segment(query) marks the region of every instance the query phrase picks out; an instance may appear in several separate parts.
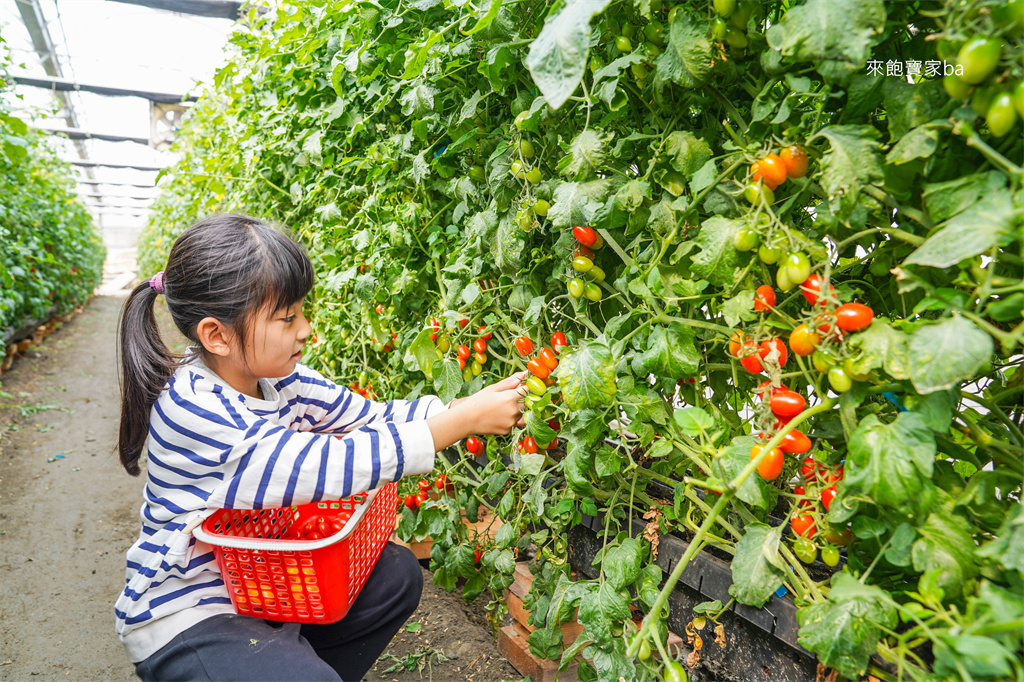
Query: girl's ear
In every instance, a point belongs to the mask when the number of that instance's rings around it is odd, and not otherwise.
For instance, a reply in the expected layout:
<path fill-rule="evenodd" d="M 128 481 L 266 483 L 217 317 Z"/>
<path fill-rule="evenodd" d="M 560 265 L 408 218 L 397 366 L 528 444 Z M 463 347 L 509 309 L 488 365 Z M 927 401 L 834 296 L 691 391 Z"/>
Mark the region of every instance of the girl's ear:
<path fill-rule="evenodd" d="M 233 332 L 214 317 L 205 317 L 198 323 L 196 333 L 199 340 L 205 349 L 212 354 L 220 356 L 229 356 L 232 350 Z"/>

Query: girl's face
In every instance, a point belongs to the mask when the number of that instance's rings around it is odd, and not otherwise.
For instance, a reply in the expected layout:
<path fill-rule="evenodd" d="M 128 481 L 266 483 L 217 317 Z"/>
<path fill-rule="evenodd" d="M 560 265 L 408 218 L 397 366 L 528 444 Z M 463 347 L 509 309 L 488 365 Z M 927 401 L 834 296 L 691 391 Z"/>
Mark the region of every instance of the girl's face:
<path fill-rule="evenodd" d="M 246 348 L 249 370 L 255 379 L 267 377 L 282 377 L 290 375 L 301 358 L 302 349 L 312 330 L 302 312 L 302 300 L 285 308 L 268 315 L 266 311 L 261 312 L 258 316 Z M 241 362 L 243 368 L 246 364 Z"/>

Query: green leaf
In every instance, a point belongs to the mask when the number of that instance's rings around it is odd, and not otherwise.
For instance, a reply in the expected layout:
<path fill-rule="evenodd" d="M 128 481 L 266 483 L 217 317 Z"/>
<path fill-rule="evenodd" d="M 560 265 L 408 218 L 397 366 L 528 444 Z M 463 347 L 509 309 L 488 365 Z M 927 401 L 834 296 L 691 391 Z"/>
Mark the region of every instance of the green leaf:
<path fill-rule="evenodd" d="M 904 522 L 895 529 L 888 548 L 885 553 L 885 557 L 888 562 L 897 566 L 909 566 L 911 562 L 911 553 L 912 545 L 917 536 L 917 532 L 911 524 Z"/>
<path fill-rule="evenodd" d="M 934 488 L 931 481 L 936 448 L 933 434 L 921 416 L 911 412 L 902 412 L 892 424 L 882 424 L 876 415 L 869 415 L 863 419 L 850 438 L 844 480 L 842 484 L 844 496 L 863 494 L 873 499 L 877 504 L 899 510 L 907 508 L 924 512 L 934 499 Z"/>
<path fill-rule="evenodd" d="M 685 88 L 695 88 L 706 80 L 712 68 L 712 55 L 711 44 L 707 37 L 707 22 L 699 22 L 690 17 L 688 13 L 680 11 L 668 27 L 668 39 L 664 51 L 654 61 L 659 76 L 664 80 L 670 80 Z"/>
<path fill-rule="evenodd" d="M 530 46 L 530 50 L 524 62 L 538 87 L 552 108 L 557 110 L 575 91 L 584 73 L 589 48 L 590 20 L 606 8 L 611 0 L 569 0 L 558 13 L 548 17 L 543 29 Z"/>
<path fill-rule="evenodd" d="M 725 300 L 722 304 L 722 312 L 727 325 L 731 327 L 738 327 L 742 321 L 753 321 L 758 317 L 754 311 L 754 290 L 747 289 L 740 292 L 732 298 Z"/>
<path fill-rule="evenodd" d="M 863 187 L 881 181 L 883 177 L 881 166 L 880 147 L 878 142 L 879 132 L 873 127 L 865 125 L 841 125 L 827 127 L 811 137 L 809 141 L 821 136 L 830 142 L 830 150 L 824 154 L 821 161 L 822 175 L 821 183 L 831 200 L 839 198 L 839 208 L 843 211 L 852 211 Z"/>
<path fill-rule="evenodd" d="M 912 554 L 914 569 L 921 573 L 938 568 L 937 584 L 947 596 L 952 597 L 962 593 L 969 581 L 977 574 L 978 566 L 974 556 L 974 539 L 968 531 L 962 518 L 952 515 L 944 509 L 935 509 L 917 530 L 920 537 L 913 545 Z"/>
<path fill-rule="evenodd" d="M 735 249 L 734 242 L 735 235 L 744 225 L 743 221 L 729 219 L 719 216 L 714 216 L 704 221 L 694 242 L 702 249 L 692 259 L 691 271 L 696 275 L 718 286 L 727 287 L 732 286 L 737 280 L 741 253 Z"/>
<path fill-rule="evenodd" d="M 452 360 L 441 362 L 439 361 L 433 365 L 434 383 L 435 391 L 442 402 L 447 404 L 457 396 L 462 387 L 463 383 L 461 373 L 458 367 L 458 363 Z"/>
<path fill-rule="evenodd" d="M 959 393 L 952 389 L 948 391 L 939 391 L 922 396 L 909 393 L 905 398 L 905 404 L 908 409 L 920 415 L 932 431 L 942 434 L 947 433 L 952 419 L 952 411 L 959 399 Z"/>
<path fill-rule="evenodd" d="M 722 450 L 719 457 L 714 460 L 714 465 L 718 472 L 719 477 L 726 482 L 733 480 L 750 462 L 750 452 L 755 443 L 754 439 L 748 436 L 739 436 L 734 438 L 729 446 Z M 776 489 L 755 473 L 746 478 L 737 491 L 737 497 L 742 501 L 753 506 L 767 510 L 774 507 L 776 495 Z"/>
<path fill-rule="evenodd" d="M 645 371 L 673 380 L 677 380 L 697 373 L 700 357 L 694 344 L 695 335 L 693 329 L 681 323 L 673 322 L 666 326 L 656 326 L 648 338 L 647 350 L 637 358 Z"/>
<path fill-rule="evenodd" d="M 997 245 L 1004 234 L 1009 235 L 1013 227 L 1014 209 L 1011 193 L 1003 188 L 983 196 L 974 204 L 948 221 L 905 260 L 904 264 L 914 264 L 942 268 L 950 267 L 965 259 L 984 253 Z"/>
<path fill-rule="evenodd" d="M 526 423 L 527 433 L 535 439 L 538 444 L 546 445 L 557 437 L 557 433 L 548 425 L 547 421 L 533 411 L 529 411 L 526 416 Z"/>
<path fill-rule="evenodd" d="M 688 131 L 673 131 L 666 139 L 662 147 L 662 154 L 666 156 L 673 168 L 681 173 L 689 180 L 712 158 L 712 151 L 707 142 Z"/>
<path fill-rule="evenodd" d="M 476 24 L 468 31 L 462 31 L 463 35 L 472 35 L 486 28 L 497 17 L 504 0 L 491 0 L 490 5 L 486 13 L 479 17 Z"/>
<path fill-rule="evenodd" d="M 887 320 L 875 319 L 868 328 L 852 336 L 848 342 L 852 367 L 856 373 L 865 374 L 876 368 L 882 368 L 892 379 L 903 380 L 910 378 L 909 365 L 909 346 L 910 336 L 893 328 Z"/>
<path fill-rule="evenodd" d="M 863 585 L 845 571 L 834 576 L 828 601 L 815 603 L 796 610 L 799 623 L 799 643 L 807 649 L 817 654 L 823 664 L 836 670 L 843 677 L 856 679 L 865 672 L 870 656 L 874 653 L 883 634 L 882 628 L 893 629 L 897 623 L 896 611 L 890 604 L 890 596 L 879 587 Z"/>
<path fill-rule="evenodd" d="M 673 416 L 682 433 L 691 437 L 697 438 L 704 434 L 710 434 L 714 424 L 714 419 L 703 409 L 699 407 L 686 407 L 674 411 Z"/>
<path fill-rule="evenodd" d="M 900 165 L 916 159 L 930 157 L 938 147 L 938 130 L 924 126 L 919 126 L 901 138 L 893 147 L 886 156 L 886 161 L 891 164 Z"/>
<path fill-rule="evenodd" d="M 574 179 L 586 179 L 594 176 L 604 163 L 606 155 L 606 147 L 610 136 L 600 134 L 589 128 L 579 133 L 571 142 L 567 153 L 558 164 L 558 169 L 560 173 Z"/>
<path fill-rule="evenodd" d="M 744 534 L 735 547 L 735 554 L 731 563 L 733 581 L 728 593 L 741 603 L 761 608 L 768 600 L 783 582 L 787 574 L 787 566 L 780 556 L 778 550 L 783 526 L 773 527 L 760 523 L 753 523 L 746 526 Z"/>
<path fill-rule="evenodd" d="M 632 538 L 626 538 L 622 543 L 607 550 L 603 558 L 602 566 L 605 577 L 616 590 L 620 590 L 634 583 L 640 575 L 641 565 L 644 553 L 642 547 L 638 541 Z"/>
<path fill-rule="evenodd" d="M 433 381 L 433 371 L 434 363 L 438 361 L 439 355 L 434 343 L 430 338 L 431 329 L 423 329 L 415 338 L 407 349 L 403 358 L 406 367 L 411 371 L 423 371 L 429 381 Z"/>
<path fill-rule="evenodd" d="M 932 219 L 938 223 L 943 222 L 976 204 L 979 198 L 997 192 L 1006 186 L 1006 176 L 994 170 L 983 173 L 977 173 L 960 177 L 949 181 L 924 185 L 923 200 Z"/>
<path fill-rule="evenodd" d="M 611 581 L 604 581 L 600 583 L 593 583 L 587 596 L 581 599 L 578 615 L 579 622 L 583 625 L 586 636 L 590 637 L 597 645 L 603 647 L 609 645 L 615 637 L 612 633 L 612 624 L 621 622 L 630 617 L 629 599 L 612 586 Z"/>
<path fill-rule="evenodd" d="M 444 566 L 450 576 L 459 577 L 468 577 L 472 575 L 476 572 L 474 561 L 474 553 L 473 549 L 465 545 L 456 545 L 448 550 L 445 555 Z"/>
<path fill-rule="evenodd" d="M 547 220 L 555 227 L 567 227 L 592 224 L 594 215 L 602 205 L 594 199 L 588 191 L 589 187 L 585 184 L 574 182 L 566 182 L 558 185 L 553 194 L 553 204 L 549 210 Z"/>
<path fill-rule="evenodd" d="M 526 241 L 523 231 L 519 229 L 511 212 L 504 215 L 498 224 L 498 230 L 495 238 L 491 245 L 491 254 L 495 264 L 503 273 L 510 274 L 517 272 L 522 265 Z"/>
<path fill-rule="evenodd" d="M 608 347 L 602 343 L 591 341 L 583 341 L 577 350 L 563 356 L 556 371 L 558 381 L 566 407 L 573 411 L 593 407 L 612 404 L 616 394 L 616 379 L 615 362 Z"/>
<path fill-rule="evenodd" d="M 910 355 L 909 369 L 911 381 L 919 393 L 925 394 L 948 389 L 971 377 L 984 366 L 994 351 L 994 345 L 990 336 L 964 317 L 957 315 L 932 324 L 921 326 L 911 336 L 909 347 Z"/>
<path fill-rule="evenodd" d="M 961 679 L 964 672 L 982 679 L 1010 679 L 1012 674 L 1012 663 L 1014 656 L 996 641 L 989 637 L 959 633 L 955 636 L 942 634 L 938 636 L 940 641 L 932 648 L 935 658 L 935 673 L 947 679 Z"/>
<path fill-rule="evenodd" d="M 885 5 L 881 0 L 809 0 L 806 4 L 793 6 L 783 15 L 781 21 L 768 29 L 766 36 L 770 47 L 799 62 L 812 62 L 826 81 L 843 85 L 855 74 L 863 71 L 874 45 L 882 38 L 886 19 Z"/>

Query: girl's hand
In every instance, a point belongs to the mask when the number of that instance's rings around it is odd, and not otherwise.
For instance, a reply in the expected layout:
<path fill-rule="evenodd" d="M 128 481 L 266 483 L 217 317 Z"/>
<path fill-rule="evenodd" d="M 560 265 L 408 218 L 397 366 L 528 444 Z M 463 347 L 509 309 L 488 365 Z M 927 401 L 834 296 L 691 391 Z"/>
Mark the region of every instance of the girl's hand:
<path fill-rule="evenodd" d="M 526 390 L 523 382 L 528 372 L 519 372 L 503 380 L 487 386 L 471 396 L 454 401 L 449 405 L 449 409 L 428 419 L 427 423 L 433 436 L 435 451 L 439 451 L 471 435 L 504 435 L 510 433 L 513 428 L 526 426 L 523 414 L 523 400 Z"/>

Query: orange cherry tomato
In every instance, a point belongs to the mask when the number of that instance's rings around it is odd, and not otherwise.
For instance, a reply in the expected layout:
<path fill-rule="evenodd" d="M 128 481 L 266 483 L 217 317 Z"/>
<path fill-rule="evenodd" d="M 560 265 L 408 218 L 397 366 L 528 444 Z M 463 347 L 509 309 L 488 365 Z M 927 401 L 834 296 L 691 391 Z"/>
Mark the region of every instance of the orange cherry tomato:
<path fill-rule="evenodd" d="M 794 533 L 799 537 L 812 538 L 816 532 L 814 517 L 808 513 L 794 516 L 791 520 L 791 526 Z"/>
<path fill-rule="evenodd" d="M 784 452 L 791 454 L 802 454 L 808 452 L 811 448 L 811 442 L 807 435 L 796 429 L 793 429 L 785 434 L 779 446 Z"/>
<path fill-rule="evenodd" d="M 745 334 L 741 331 L 737 331 L 730 339 L 728 348 L 730 356 L 737 357 L 741 347 L 744 342 Z"/>
<path fill-rule="evenodd" d="M 804 177 L 807 172 L 809 164 L 809 159 L 807 154 L 803 147 L 799 145 L 794 145 L 784 148 L 780 155 L 780 159 L 785 167 L 788 178 L 797 178 Z"/>
<path fill-rule="evenodd" d="M 754 183 L 761 180 L 765 186 L 772 190 L 786 181 L 787 173 L 786 167 L 782 159 L 777 154 L 771 153 L 751 166 L 751 176 Z"/>
<path fill-rule="evenodd" d="M 533 344 L 530 338 L 524 335 L 515 339 L 515 346 L 520 355 L 527 356 L 533 352 Z"/>
<path fill-rule="evenodd" d="M 545 347 L 539 351 L 538 357 L 550 370 L 554 370 L 558 365 L 558 360 L 553 351 L 549 348 Z"/>
<path fill-rule="evenodd" d="M 774 447 L 757 466 L 757 470 L 763 479 L 768 480 L 773 480 L 781 474 L 784 463 L 784 454 L 780 448 Z M 757 444 L 752 447 L 751 452 L 751 460 L 755 459 L 763 449 L 763 445 Z"/>
<path fill-rule="evenodd" d="M 532 358 L 527 364 L 528 370 L 534 375 L 542 379 L 548 378 L 551 370 L 538 358 Z"/>
<path fill-rule="evenodd" d="M 805 357 L 813 353 L 819 344 L 821 340 L 820 334 L 811 330 L 806 324 L 800 324 L 791 333 L 789 339 L 789 345 L 791 350 L 798 356 Z"/>

